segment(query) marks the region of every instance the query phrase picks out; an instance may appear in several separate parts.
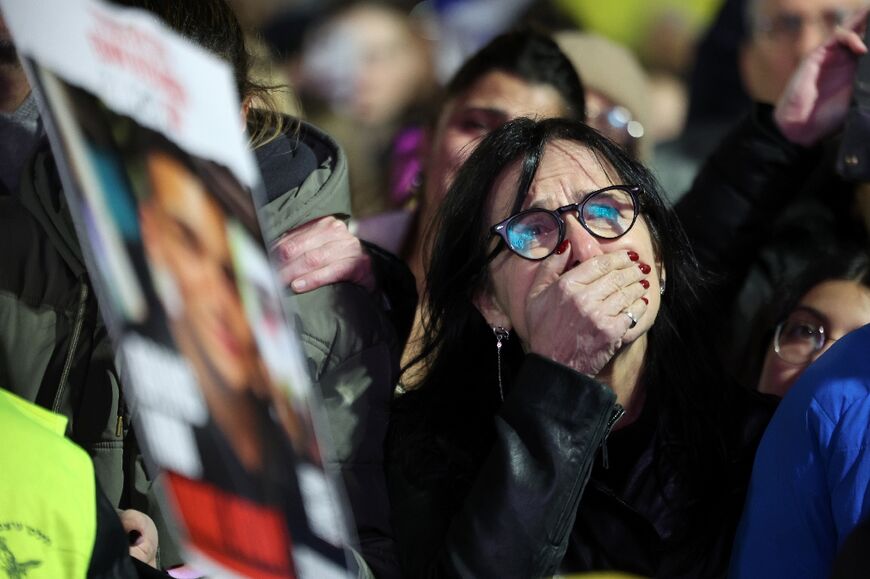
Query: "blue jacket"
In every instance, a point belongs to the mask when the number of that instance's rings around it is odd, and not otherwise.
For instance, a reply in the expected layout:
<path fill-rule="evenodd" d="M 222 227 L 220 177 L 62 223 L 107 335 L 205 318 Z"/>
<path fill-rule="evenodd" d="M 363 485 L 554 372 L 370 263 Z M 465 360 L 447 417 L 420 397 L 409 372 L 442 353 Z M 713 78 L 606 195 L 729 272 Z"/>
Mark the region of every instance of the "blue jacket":
<path fill-rule="evenodd" d="M 732 556 L 730 576 L 736 578 L 773 577 L 827 577 L 838 548 L 849 533 L 870 511 L 870 452 L 864 452 L 870 444 L 870 328 L 869 324 L 841 339 L 802 375 L 783 400 L 770 423 L 757 452 L 747 500 Z"/>

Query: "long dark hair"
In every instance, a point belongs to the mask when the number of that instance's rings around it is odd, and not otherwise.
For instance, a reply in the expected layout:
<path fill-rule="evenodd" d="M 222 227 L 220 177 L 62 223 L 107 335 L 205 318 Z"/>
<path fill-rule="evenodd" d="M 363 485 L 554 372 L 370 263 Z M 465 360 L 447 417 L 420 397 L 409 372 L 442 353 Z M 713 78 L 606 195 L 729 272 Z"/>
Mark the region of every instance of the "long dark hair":
<path fill-rule="evenodd" d="M 806 294 L 816 286 L 828 281 L 851 281 L 870 288 L 870 253 L 864 245 L 853 247 L 840 247 L 815 261 L 802 271 L 778 281 L 770 299 L 752 323 L 750 335 L 743 358 L 746 362 L 739 377 L 744 386 L 753 389 L 757 387 L 765 357 L 772 341 L 777 324 L 786 319 Z"/>
<path fill-rule="evenodd" d="M 724 491 L 730 432 L 738 426 L 726 420 L 732 389 L 718 372 L 699 332 L 703 320 L 696 319 L 702 276 L 681 226 L 651 173 L 609 140 L 582 123 L 563 119 L 533 120 L 519 118 L 488 134 L 461 168 L 440 210 L 427 278 L 428 306 L 421 359 L 428 373 L 418 388 L 398 398 L 395 407 L 398 422 L 409 418 L 421 427 L 411 426 L 410 431 L 428 429 L 447 447 L 468 448 L 467 456 L 459 456 L 458 462 L 472 464 L 488 451 L 493 418 L 499 406 L 494 336 L 473 304 L 473 298 L 489 284 L 488 265 L 492 255 L 486 209 L 495 181 L 515 160 L 523 163 L 514 209 L 522 205 L 548 142 L 568 139 L 590 149 L 614 178 L 643 188 L 639 196 L 640 210 L 651 233 L 654 248 L 666 271 L 667 285 L 656 321 L 648 333 L 648 348 L 641 383 L 646 389 L 646 403 L 656 409 L 657 452 L 662 452 L 690 490 L 692 502 L 713 506 Z M 515 339 L 502 354 L 506 390 L 524 355 Z M 414 445 L 413 435 L 406 442 Z"/>

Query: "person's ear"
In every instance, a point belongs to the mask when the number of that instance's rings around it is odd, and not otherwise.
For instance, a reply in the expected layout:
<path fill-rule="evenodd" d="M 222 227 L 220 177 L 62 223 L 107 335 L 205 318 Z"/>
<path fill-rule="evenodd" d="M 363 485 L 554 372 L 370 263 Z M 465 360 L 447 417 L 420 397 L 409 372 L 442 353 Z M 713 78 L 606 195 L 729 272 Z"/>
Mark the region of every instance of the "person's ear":
<path fill-rule="evenodd" d="M 253 97 L 249 95 L 244 97 L 241 104 L 241 108 L 240 117 L 243 129 L 244 131 L 247 127 L 247 119 L 252 103 Z"/>
<path fill-rule="evenodd" d="M 509 318 L 499 304 L 497 300 L 493 295 L 490 289 L 486 288 L 477 292 L 473 300 L 475 306 L 490 327 L 500 327 L 511 331 L 512 325 Z"/>
<path fill-rule="evenodd" d="M 659 281 L 660 289 L 660 294 L 664 294 L 666 286 L 666 279 L 667 275 L 666 273 L 666 269 L 663 264 L 660 260 L 656 260 L 655 265 Z"/>

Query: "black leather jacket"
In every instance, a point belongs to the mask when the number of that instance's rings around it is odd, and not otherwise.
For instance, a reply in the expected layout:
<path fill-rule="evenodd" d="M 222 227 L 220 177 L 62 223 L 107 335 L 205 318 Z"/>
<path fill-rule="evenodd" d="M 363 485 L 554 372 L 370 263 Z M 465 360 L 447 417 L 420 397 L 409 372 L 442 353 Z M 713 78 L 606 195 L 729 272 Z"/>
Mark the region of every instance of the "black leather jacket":
<path fill-rule="evenodd" d="M 613 569 L 653 576 L 714 577 L 724 574 L 756 447 L 773 408 L 748 393 L 741 438 L 731 473 L 733 493 L 722 498 L 726 518 L 708 523 L 716 540 L 705 547 L 703 560 L 694 561 L 689 557 L 692 529 L 685 529 L 686 513 L 694 507 L 675 473 L 656 453 L 655 412 L 645 410 L 634 435 L 634 453 L 619 476 L 619 488 L 613 488 L 600 461 L 601 449 L 609 446 L 608 456 L 613 468 L 619 467 L 617 433 L 607 442 L 611 428 L 622 412 L 611 389 L 587 377 L 538 356 L 529 354 L 496 416 L 491 439 L 473 440 L 474 425 L 488 418 L 457 403 L 448 420 L 432 420 L 432 413 L 445 413 L 444 407 L 403 416 L 396 412 L 389 440 L 388 471 L 393 525 L 404 577 L 542 577 L 558 572 Z M 448 424 L 459 436 L 446 435 L 442 427 Z M 421 397 L 419 408 L 426 409 L 427 400 Z"/>
<path fill-rule="evenodd" d="M 638 421 L 624 429 L 613 433 L 608 441 L 609 469 L 597 463 L 582 500 L 562 568 L 567 571 L 614 569 L 646 577 L 689 578 L 725 577 L 735 533 L 743 507 L 756 449 L 776 405 L 776 399 L 751 392 L 738 391 L 731 414 L 739 424 L 729 450 L 730 461 L 720 474 L 724 479 L 714 505 L 705 504 L 679 475 L 679 470 L 664 455 L 662 436 L 656 430 L 654 409 L 646 408 Z"/>
<path fill-rule="evenodd" d="M 477 449 L 469 455 L 437 434 L 429 422 L 420 429 L 420 422 L 401 422 L 391 431 L 388 475 L 393 521 L 403 574 L 408 577 L 536 577 L 554 573 L 564 555 L 577 506 L 592 469 L 595 456 L 620 410 L 611 389 L 571 370 L 534 355 L 528 355 L 496 418 L 492 440 L 486 442 L 470 440 L 468 446 Z M 463 408 L 457 408 L 459 430 L 475 418 Z M 414 436 L 412 430 L 423 430 L 422 436 Z M 428 454 L 431 460 L 415 460 Z"/>

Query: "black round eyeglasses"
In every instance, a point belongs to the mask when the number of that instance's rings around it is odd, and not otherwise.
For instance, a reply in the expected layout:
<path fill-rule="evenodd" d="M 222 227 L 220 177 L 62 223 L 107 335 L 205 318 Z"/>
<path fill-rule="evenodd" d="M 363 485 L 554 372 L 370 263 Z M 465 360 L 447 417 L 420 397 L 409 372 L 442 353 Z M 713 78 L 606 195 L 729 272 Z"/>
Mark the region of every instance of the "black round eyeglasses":
<path fill-rule="evenodd" d="M 642 189 L 638 186 L 630 185 L 614 185 L 588 193 L 580 202 L 563 206 L 553 210 L 534 208 L 519 212 L 492 226 L 489 234 L 500 236 L 510 250 L 521 257 L 530 260 L 542 260 L 553 254 L 564 239 L 566 231 L 563 213 L 573 213 L 583 228 L 596 238 L 613 240 L 620 237 L 629 231 L 635 223 L 639 212 L 638 195 Z"/>

